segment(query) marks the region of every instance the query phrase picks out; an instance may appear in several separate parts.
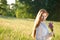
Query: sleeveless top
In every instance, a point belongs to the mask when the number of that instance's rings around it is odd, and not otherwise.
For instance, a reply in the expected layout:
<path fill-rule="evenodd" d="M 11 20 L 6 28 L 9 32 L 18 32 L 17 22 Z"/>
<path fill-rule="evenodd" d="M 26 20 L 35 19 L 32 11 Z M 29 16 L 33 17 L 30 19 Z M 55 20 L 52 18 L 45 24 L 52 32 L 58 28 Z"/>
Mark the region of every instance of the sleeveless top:
<path fill-rule="evenodd" d="M 45 36 L 49 33 L 49 31 L 47 27 L 45 22 L 42 22 L 38 25 L 40 26 L 36 28 L 36 40 L 46 40 Z"/>

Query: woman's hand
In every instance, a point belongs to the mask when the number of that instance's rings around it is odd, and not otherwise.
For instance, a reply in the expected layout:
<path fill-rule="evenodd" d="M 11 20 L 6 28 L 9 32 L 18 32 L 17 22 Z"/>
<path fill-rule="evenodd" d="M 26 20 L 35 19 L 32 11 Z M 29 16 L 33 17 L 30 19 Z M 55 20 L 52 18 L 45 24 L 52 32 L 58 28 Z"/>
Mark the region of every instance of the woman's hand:
<path fill-rule="evenodd" d="M 53 37 L 55 37 L 55 33 L 53 31 Z"/>
<path fill-rule="evenodd" d="M 55 33 L 54 32 L 50 32 L 52 33 L 49 33 L 49 35 L 55 37 Z"/>

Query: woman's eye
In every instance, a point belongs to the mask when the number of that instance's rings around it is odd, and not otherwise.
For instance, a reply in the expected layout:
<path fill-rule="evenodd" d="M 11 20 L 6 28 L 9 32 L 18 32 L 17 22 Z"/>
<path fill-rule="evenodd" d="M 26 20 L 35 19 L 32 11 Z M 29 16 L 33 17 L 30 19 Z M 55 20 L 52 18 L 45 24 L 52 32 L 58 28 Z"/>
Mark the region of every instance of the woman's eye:
<path fill-rule="evenodd" d="M 44 18 L 44 16 L 41 17 Z"/>

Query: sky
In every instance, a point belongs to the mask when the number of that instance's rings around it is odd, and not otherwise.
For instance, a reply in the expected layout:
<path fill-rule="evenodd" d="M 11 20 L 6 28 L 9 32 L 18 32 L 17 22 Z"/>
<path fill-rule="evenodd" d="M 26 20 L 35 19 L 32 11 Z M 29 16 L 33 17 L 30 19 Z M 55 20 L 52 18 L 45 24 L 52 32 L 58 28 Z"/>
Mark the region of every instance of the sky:
<path fill-rule="evenodd" d="M 11 4 L 14 3 L 15 5 L 15 0 L 7 0 L 7 4 Z"/>

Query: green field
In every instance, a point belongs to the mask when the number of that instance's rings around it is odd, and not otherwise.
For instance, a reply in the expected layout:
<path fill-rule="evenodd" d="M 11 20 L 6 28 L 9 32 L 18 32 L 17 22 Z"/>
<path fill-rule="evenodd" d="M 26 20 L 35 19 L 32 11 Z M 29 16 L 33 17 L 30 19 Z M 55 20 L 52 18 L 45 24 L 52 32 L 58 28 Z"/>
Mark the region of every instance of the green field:
<path fill-rule="evenodd" d="M 12 18 L 8 18 L 0 17 L 0 40 L 33 40 L 31 36 L 31 34 L 33 27 L 34 19 L 20 19 Z M 60 40 L 60 22 L 54 22 L 53 20 L 54 27 L 55 37 L 51 40 Z M 50 21 L 46 21 L 48 25 L 49 22 Z"/>

